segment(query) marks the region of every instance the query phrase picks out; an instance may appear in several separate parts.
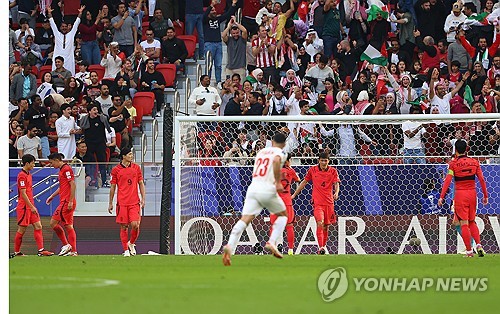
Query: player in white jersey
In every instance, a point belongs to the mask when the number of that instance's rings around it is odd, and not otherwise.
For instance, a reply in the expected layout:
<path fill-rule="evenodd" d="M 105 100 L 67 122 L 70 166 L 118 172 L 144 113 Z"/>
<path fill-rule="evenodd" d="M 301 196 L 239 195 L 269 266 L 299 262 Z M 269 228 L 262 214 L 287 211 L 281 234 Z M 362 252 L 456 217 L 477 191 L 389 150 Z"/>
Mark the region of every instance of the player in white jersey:
<path fill-rule="evenodd" d="M 286 141 L 286 136 L 281 133 L 276 133 L 272 140 L 272 147 L 261 149 L 255 157 L 255 162 L 252 177 L 252 182 L 248 188 L 241 218 L 234 226 L 231 232 L 229 240 L 223 249 L 223 263 L 226 267 L 231 265 L 231 256 L 235 251 L 241 235 L 251 221 L 261 212 L 263 208 L 266 208 L 272 213 L 278 216 L 272 227 L 272 232 L 265 248 L 278 258 L 282 258 L 283 256 L 276 247 L 276 241 L 283 231 L 287 222 L 287 217 L 285 204 L 277 193 L 283 191 L 283 187 L 281 183 L 281 169 L 286 159 L 283 149 Z"/>

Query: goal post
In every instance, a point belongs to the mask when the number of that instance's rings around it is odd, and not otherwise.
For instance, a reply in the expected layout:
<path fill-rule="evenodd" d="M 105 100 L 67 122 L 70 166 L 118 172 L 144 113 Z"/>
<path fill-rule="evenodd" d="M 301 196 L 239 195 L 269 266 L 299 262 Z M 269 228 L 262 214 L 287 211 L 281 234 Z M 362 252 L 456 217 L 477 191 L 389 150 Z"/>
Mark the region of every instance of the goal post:
<path fill-rule="evenodd" d="M 197 116 L 176 116 L 174 123 L 174 235 L 173 244 L 175 254 L 219 254 L 227 241 L 232 227 L 240 217 L 247 188 L 250 183 L 254 155 L 259 149 L 268 145 L 273 133 L 277 131 L 285 132 L 287 136 L 286 152 L 292 154 L 291 165 L 302 180 L 308 168 L 316 164 L 319 151 L 330 152 L 330 164 L 337 168 L 341 182 L 339 199 L 334 203 L 338 222 L 330 227 L 327 248 L 331 254 L 373 254 L 398 253 L 451 254 L 465 249 L 454 227 L 451 205 L 453 185 L 447 194 L 445 207 L 438 207 L 437 203 L 455 139 L 465 139 L 469 145 L 468 155 L 480 161 L 489 193 L 489 205 L 481 205 L 482 193 L 477 184 L 478 197 L 477 222 L 481 233 L 482 243 L 488 252 L 500 254 L 500 150 L 500 114 L 412 115 L 324 115 L 215 117 Z M 316 224 L 312 216 L 311 189 L 311 183 L 294 199 L 293 206 L 296 214 L 294 254 L 313 254 L 317 253 Z M 265 242 L 269 233 L 269 212 L 265 209 L 244 232 L 236 254 L 254 254 Z M 284 249 L 288 249 L 285 232 Z M 292 185 L 292 193 L 298 185 Z"/>

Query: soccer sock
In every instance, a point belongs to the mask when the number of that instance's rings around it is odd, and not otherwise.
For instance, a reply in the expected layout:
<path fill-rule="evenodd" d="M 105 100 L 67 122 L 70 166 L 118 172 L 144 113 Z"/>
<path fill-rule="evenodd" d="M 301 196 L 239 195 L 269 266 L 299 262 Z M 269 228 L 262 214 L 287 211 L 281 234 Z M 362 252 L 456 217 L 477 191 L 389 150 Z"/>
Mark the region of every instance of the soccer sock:
<path fill-rule="evenodd" d="M 325 225 L 325 226 L 323 230 L 323 246 L 327 246 L 326 245 L 328 238 L 328 225 Z"/>
<path fill-rule="evenodd" d="M 461 236 L 462 234 L 461 226 L 460 225 L 456 225 L 455 228 L 458 234 Z"/>
<path fill-rule="evenodd" d="M 23 234 L 16 232 L 14 243 L 14 252 L 20 252 L 20 248 L 22 243 Z"/>
<path fill-rule="evenodd" d="M 273 230 L 273 225 L 276 220 L 277 216 L 273 214 L 271 214 L 270 217 L 270 223 L 271 225 L 269 235 L 271 235 Z"/>
<path fill-rule="evenodd" d="M 467 251 L 471 251 L 471 233 L 469 227 L 469 225 L 462 225 L 462 237 Z"/>
<path fill-rule="evenodd" d="M 68 240 L 67 239 L 63 228 L 58 224 L 57 225 L 53 227 L 53 229 L 58 237 L 61 241 L 63 245 L 63 246 L 68 244 Z"/>
<path fill-rule="evenodd" d="M 122 245 L 124 251 L 128 250 L 128 229 L 120 228 L 120 237 Z"/>
<path fill-rule="evenodd" d="M 140 232 L 138 228 L 136 229 L 132 228 L 130 236 L 130 243 L 134 244 L 136 241 Z"/>
<path fill-rule="evenodd" d="M 72 252 L 77 252 L 76 243 L 76 233 L 74 229 L 75 228 L 67 228 L 66 230 L 68 234 L 68 238 L 69 242 L 72 247 Z"/>
<path fill-rule="evenodd" d="M 273 225 L 273 231 L 269 239 L 269 242 L 274 245 L 276 245 L 276 242 L 279 237 L 282 236 L 284 229 L 288 219 L 288 217 L 284 216 L 278 216 L 276 220 Z"/>
<path fill-rule="evenodd" d="M 318 242 L 318 244 L 320 248 L 324 246 L 323 239 L 324 241 L 323 230 L 324 230 L 323 227 L 318 226 L 317 229 L 316 233 Z"/>
<path fill-rule="evenodd" d="M 473 239 L 472 239 L 471 243 L 474 247 L 474 240 L 476 244 L 480 244 L 480 239 L 478 227 L 475 221 L 469 221 L 469 225 L 470 233 Z"/>
<path fill-rule="evenodd" d="M 232 230 L 227 244 L 232 251 L 235 252 L 237 244 L 243 232 L 246 228 L 247 224 L 241 220 L 239 220 L 234 226 Z"/>
<path fill-rule="evenodd" d="M 44 247 L 42 231 L 42 229 L 36 230 L 35 228 L 34 233 L 34 238 L 36 242 L 38 249 L 38 250 L 42 250 Z"/>
<path fill-rule="evenodd" d="M 295 241 L 294 234 L 294 229 L 293 225 L 289 224 L 291 225 L 287 225 L 286 228 L 287 235 L 288 247 L 289 249 L 293 249 L 294 247 L 294 239 Z"/>

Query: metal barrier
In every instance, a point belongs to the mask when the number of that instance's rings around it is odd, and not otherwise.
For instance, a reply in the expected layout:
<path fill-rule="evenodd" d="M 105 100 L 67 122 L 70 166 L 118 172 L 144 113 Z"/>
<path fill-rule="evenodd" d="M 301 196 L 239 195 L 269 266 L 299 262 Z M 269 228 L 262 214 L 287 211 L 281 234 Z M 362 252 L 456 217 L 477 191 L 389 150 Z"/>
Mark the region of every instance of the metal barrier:
<path fill-rule="evenodd" d="M 189 111 L 189 98 L 191 94 L 191 83 L 189 77 L 186 77 L 185 86 L 185 106 L 184 111 L 186 115 L 189 115 L 188 109 Z"/>
<path fill-rule="evenodd" d="M 205 60 L 205 74 L 209 74 L 211 72 L 213 60 L 213 57 L 210 51 L 206 51 Z"/>
<path fill-rule="evenodd" d="M 152 126 L 153 137 L 152 148 L 152 162 L 156 162 L 155 161 L 156 141 L 158 137 L 159 132 L 158 129 L 158 123 L 157 119 L 153 119 Z"/>
<path fill-rule="evenodd" d="M 178 91 L 176 90 L 174 94 L 174 117 L 176 113 L 180 111 L 180 103 L 181 103 L 180 99 L 180 95 Z"/>
<path fill-rule="evenodd" d="M 241 23 L 242 15 L 242 10 L 240 7 L 235 14 L 236 20 L 237 23 Z"/>
<path fill-rule="evenodd" d="M 202 74 L 202 68 L 201 64 L 197 64 L 196 67 L 196 80 L 198 84 L 198 81 L 200 77 Z"/>
<path fill-rule="evenodd" d="M 147 138 L 145 134 L 143 133 L 141 137 L 141 170 L 143 174 L 144 172 L 144 165 L 145 157 L 147 150 Z"/>

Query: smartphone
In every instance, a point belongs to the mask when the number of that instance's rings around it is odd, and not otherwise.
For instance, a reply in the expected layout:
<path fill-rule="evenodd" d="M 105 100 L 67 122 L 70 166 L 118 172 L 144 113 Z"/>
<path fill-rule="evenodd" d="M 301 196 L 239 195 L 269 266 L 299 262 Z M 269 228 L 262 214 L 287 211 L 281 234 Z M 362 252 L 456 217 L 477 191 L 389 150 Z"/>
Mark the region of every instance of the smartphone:
<path fill-rule="evenodd" d="M 229 80 L 231 77 L 231 75 L 226 75 L 226 80 Z"/>
<path fill-rule="evenodd" d="M 130 100 L 130 96 L 126 95 L 125 94 L 124 99 L 125 101 Z"/>

